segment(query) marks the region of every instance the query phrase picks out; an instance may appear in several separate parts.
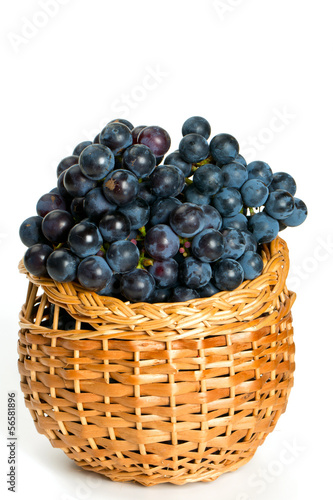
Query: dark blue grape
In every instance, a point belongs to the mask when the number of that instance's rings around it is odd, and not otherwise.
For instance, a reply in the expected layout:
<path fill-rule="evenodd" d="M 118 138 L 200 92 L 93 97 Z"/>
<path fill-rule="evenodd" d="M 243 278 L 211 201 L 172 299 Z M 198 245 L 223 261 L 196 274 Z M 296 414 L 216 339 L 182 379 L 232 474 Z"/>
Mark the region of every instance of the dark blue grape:
<path fill-rule="evenodd" d="M 272 182 L 269 187 L 270 191 L 275 191 L 281 189 L 287 191 L 292 195 L 294 196 L 297 188 L 296 183 L 293 177 L 287 173 L 283 172 L 276 172 L 278 173 L 274 173 Z"/>
<path fill-rule="evenodd" d="M 172 291 L 172 289 L 168 288 L 156 288 L 156 286 L 152 293 L 146 301 L 150 303 L 164 303 L 169 301 L 171 297 Z"/>
<path fill-rule="evenodd" d="M 121 292 L 129 301 L 134 302 L 142 302 L 148 300 L 151 295 L 154 291 L 155 285 L 154 279 L 146 270 L 140 269 L 136 269 L 129 273 L 122 276 L 121 281 Z"/>
<path fill-rule="evenodd" d="M 67 171 L 67 169 L 60 174 L 58 178 L 57 183 L 58 194 L 64 198 L 66 199 L 67 198 L 70 196 L 66 189 L 64 185 L 64 177 Z"/>
<path fill-rule="evenodd" d="M 60 193 L 58 187 L 56 187 L 52 189 L 49 191 L 49 193 L 54 194 L 60 195 Z"/>
<path fill-rule="evenodd" d="M 138 197 L 146 201 L 149 205 L 153 205 L 157 199 L 156 195 L 152 192 L 151 188 L 151 184 L 150 180 L 147 179 L 139 183 Z"/>
<path fill-rule="evenodd" d="M 158 197 L 164 198 L 177 196 L 183 189 L 185 181 L 185 178 L 183 173 L 179 168 L 172 165 L 163 165 L 156 167 L 154 171 L 150 177 L 151 183 L 151 188 L 153 193 Z"/>
<path fill-rule="evenodd" d="M 247 165 L 247 163 L 244 157 L 240 154 L 238 154 L 235 159 L 234 161 L 241 164 L 246 167 Z"/>
<path fill-rule="evenodd" d="M 211 279 L 212 275 L 212 270 L 210 264 L 206 262 L 203 262 L 193 257 L 186 257 L 180 267 L 179 272 L 179 276 L 182 283 L 189 288 L 193 289 L 197 289 L 202 287 L 206 285 Z"/>
<path fill-rule="evenodd" d="M 62 159 L 58 165 L 57 170 L 57 177 L 58 177 L 65 171 L 72 166 L 78 164 L 79 156 L 77 155 L 72 155 L 67 157 L 66 156 L 63 160 Z"/>
<path fill-rule="evenodd" d="M 71 213 L 74 218 L 75 221 L 80 221 L 86 217 L 85 206 L 84 208 L 85 202 L 85 198 L 83 197 L 77 197 L 72 200 L 71 205 Z"/>
<path fill-rule="evenodd" d="M 96 181 L 104 179 L 114 168 L 115 164 L 115 159 L 113 154 L 111 150 L 106 146 L 102 144 L 92 144 L 83 150 L 80 156 L 79 161 L 80 168 L 84 176 L 92 180 Z"/>
<path fill-rule="evenodd" d="M 164 156 L 170 148 L 171 143 L 171 139 L 169 135 L 166 130 L 161 127 L 157 126 L 148 126 L 143 129 L 140 133 L 138 137 L 138 143 L 143 144 L 150 148 L 153 153 L 156 157 Z"/>
<path fill-rule="evenodd" d="M 222 133 L 217 135 L 211 140 L 210 145 L 210 150 L 213 157 L 215 161 L 222 165 L 230 163 L 235 160 L 235 159 L 239 153 L 239 145 L 237 141 L 234 137 L 229 134 Z"/>
<path fill-rule="evenodd" d="M 222 218 L 218 210 L 210 205 L 202 205 L 201 207 L 203 211 L 204 215 L 204 228 L 202 229 L 207 229 L 211 228 L 213 229 L 220 230 L 222 226 Z"/>
<path fill-rule="evenodd" d="M 121 273 L 121 274 L 130 272 L 136 268 L 139 262 L 140 253 L 136 245 L 130 241 L 124 240 L 119 240 L 111 244 L 108 250 L 106 255 L 106 259 L 108 263 L 112 270 L 116 273 Z"/>
<path fill-rule="evenodd" d="M 134 173 L 138 178 L 145 178 L 149 176 L 154 170 L 156 166 L 156 157 L 148 147 L 142 144 L 135 144 L 128 148 L 124 153 L 123 158 L 123 162 L 124 166 Z"/>
<path fill-rule="evenodd" d="M 254 253 L 257 249 L 257 241 L 253 234 L 250 231 L 246 230 L 241 230 L 242 234 L 245 240 L 245 252 L 250 251 L 254 251 Z"/>
<path fill-rule="evenodd" d="M 131 230 L 131 225 L 130 221 L 128 217 L 122 213 L 114 213 L 116 214 L 105 215 L 101 220 L 99 224 L 99 229 L 102 235 L 104 240 L 111 243 L 118 240 L 124 240 L 130 236 Z"/>
<path fill-rule="evenodd" d="M 194 237 L 193 241 L 191 246 L 192 252 L 195 257 L 203 262 L 214 262 L 221 258 L 223 254 L 224 250 L 222 234 L 218 231 L 213 229 L 205 229 Z"/>
<path fill-rule="evenodd" d="M 97 134 L 95 138 L 94 139 L 93 144 L 99 144 L 100 142 L 99 143 L 100 134 Z"/>
<path fill-rule="evenodd" d="M 65 249 L 60 249 L 54 251 L 48 258 L 46 266 L 49 276 L 54 280 L 61 283 L 75 281 L 77 274 L 77 270 L 80 263 L 80 258 Z"/>
<path fill-rule="evenodd" d="M 209 205 L 209 204 L 211 200 L 211 196 L 204 194 L 197 189 L 194 184 L 191 184 L 186 186 L 185 193 L 185 198 L 188 203 L 191 203 L 202 206 L 203 205 Z"/>
<path fill-rule="evenodd" d="M 242 185 L 241 191 L 242 197 L 245 205 L 249 207 L 259 207 L 265 204 L 269 194 L 269 189 L 261 180 L 257 179 L 251 179 L 246 182 Z"/>
<path fill-rule="evenodd" d="M 37 214 L 42 217 L 44 217 L 50 212 L 57 209 L 62 210 L 66 210 L 67 205 L 65 199 L 61 195 L 52 193 L 47 193 L 42 196 L 38 201 L 36 207 Z"/>
<path fill-rule="evenodd" d="M 146 250 L 150 256 L 157 260 L 166 260 L 175 256 L 180 248 L 180 242 L 178 237 L 171 229 L 168 225 L 162 224 L 158 224 L 151 228 L 147 233 L 145 238 L 144 245 Z"/>
<path fill-rule="evenodd" d="M 262 161 L 254 161 L 250 163 L 247 165 L 248 177 L 250 179 L 258 179 L 260 180 L 268 187 L 271 183 L 273 179 L 273 174 L 271 169 L 269 165 L 266 163 Z"/>
<path fill-rule="evenodd" d="M 22 242 L 25 246 L 30 247 L 39 243 L 46 243 L 46 239 L 42 232 L 41 226 L 43 218 L 37 215 L 30 217 L 23 222 L 20 227 L 19 231 L 19 235 Z"/>
<path fill-rule="evenodd" d="M 142 130 L 148 126 L 144 125 L 139 125 L 141 126 L 136 126 L 132 131 L 133 144 L 138 144 L 138 137 Z"/>
<path fill-rule="evenodd" d="M 165 287 L 169 288 L 174 286 L 177 282 L 178 278 L 178 263 L 173 259 L 169 259 L 162 261 L 154 261 L 153 265 L 152 265 L 147 268 L 148 272 L 152 275 L 156 283 L 156 286 L 164 288 Z"/>
<path fill-rule="evenodd" d="M 152 205 L 151 209 L 150 220 L 150 224 L 153 226 L 159 224 L 167 224 L 171 213 L 177 206 L 181 205 L 181 201 L 176 198 L 170 197 L 172 198 L 163 198 L 157 199 L 157 201 Z"/>
<path fill-rule="evenodd" d="M 76 146 L 73 151 L 73 155 L 80 156 L 80 155 L 84 149 L 92 144 L 92 141 L 83 141 Z M 76 163 L 78 163 L 77 161 Z"/>
<path fill-rule="evenodd" d="M 263 268 L 263 261 L 260 255 L 256 252 L 247 251 L 239 260 L 239 262 L 243 269 L 244 273 L 244 280 L 252 280 L 256 278 L 261 275 Z"/>
<path fill-rule="evenodd" d="M 104 195 L 109 202 L 117 204 L 119 206 L 123 206 L 135 200 L 137 196 L 139 189 L 139 183 L 137 178 L 132 172 L 125 170 L 120 169 L 112 172 L 105 180 L 103 185 L 103 189 Z"/>
<path fill-rule="evenodd" d="M 119 296 L 121 292 L 120 289 L 120 275 L 117 275 L 113 274 L 112 278 L 104 288 L 98 291 L 98 294 L 102 296 L 115 297 Z"/>
<path fill-rule="evenodd" d="M 224 250 L 223 258 L 238 259 L 242 256 L 245 251 L 245 239 L 242 231 L 235 229 L 223 229 L 222 231 Z"/>
<path fill-rule="evenodd" d="M 132 135 L 130 130 L 125 124 L 114 122 L 112 122 L 106 125 L 100 134 L 99 142 L 104 145 L 108 147 L 112 151 L 114 155 L 117 155 L 123 151 L 127 148 L 132 145 L 133 141 Z"/>
<path fill-rule="evenodd" d="M 300 225 L 304 222 L 306 218 L 308 213 L 307 208 L 305 204 L 301 199 L 295 198 L 294 197 L 295 206 L 293 211 L 291 215 L 282 221 L 288 227 L 295 227 Z"/>
<path fill-rule="evenodd" d="M 179 286 L 175 288 L 174 289 L 172 295 L 172 302 L 184 302 L 200 298 L 199 292 L 195 290 L 184 286 Z"/>
<path fill-rule="evenodd" d="M 117 209 L 117 205 L 108 201 L 105 197 L 103 193 L 103 188 L 98 187 L 88 192 L 85 198 L 84 206 L 86 215 L 91 221 L 99 222 L 101 218 L 105 215 L 114 213 Z"/>
<path fill-rule="evenodd" d="M 81 170 L 79 165 L 75 165 L 66 170 L 63 181 L 64 186 L 68 194 L 69 194 L 73 197 L 81 197 L 86 195 L 89 191 L 97 186 L 97 182 L 88 178 L 84 176 Z"/>
<path fill-rule="evenodd" d="M 199 293 L 201 298 L 205 298 L 210 297 L 220 292 L 220 291 L 211 281 L 204 286 L 205 287 L 200 288 L 197 290 Z"/>
<path fill-rule="evenodd" d="M 149 220 L 150 212 L 150 208 L 147 202 L 140 198 L 137 199 L 130 203 L 124 206 L 119 208 L 119 211 L 127 216 L 130 221 L 132 229 L 138 229 L 146 225 Z"/>
<path fill-rule="evenodd" d="M 179 151 L 178 150 L 166 156 L 164 163 L 167 165 L 173 165 L 179 168 L 183 172 L 185 177 L 189 177 L 191 175 L 192 167 L 192 163 L 189 163 L 183 160 L 181 156 Z"/>
<path fill-rule="evenodd" d="M 235 160 L 236 161 L 221 166 L 222 180 L 224 187 L 230 187 L 240 189 L 244 183 L 248 180 L 248 173 L 247 169 L 243 164 L 239 163 Z"/>
<path fill-rule="evenodd" d="M 111 123 L 120 123 L 128 127 L 130 131 L 133 131 L 134 127 L 134 125 L 132 123 L 125 119 L 118 118 L 111 121 Z"/>
<path fill-rule="evenodd" d="M 202 231 L 204 227 L 205 221 L 204 213 L 200 206 L 190 203 L 185 203 L 177 207 L 173 210 L 170 215 L 170 224 L 174 232 L 178 235 L 185 238 L 190 238 Z"/>
<path fill-rule="evenodd" d="M 238 213 L 238 214 L 232 217 L 224 217 L 223 220 L 223 228 L 226 229 L 230 229 L 247 230 L 248 226 L 248 222 L 246 216 L 240 213 Z"/>
<path fill-rule="evenodd" d="M 207 140 L 201 135 L 194 133 L 185 136 L 180 142 L 179 147 L 179 151 L 181 156 L 186 162 L 191 163 L 197 163 L 207 158 L 209 154 L 209 146 Z"/>
<path fill-rule="evenodd" d="M 272 241 L 277 237 L 279 230 L 279 224 L 277 220 L 269 216 L 263 212 L 259 212 L 250 217 L 249 222 L 249 228 L 252 232 L 258 243 L 268 243 Z"/>
<path fill-rule="evenodd" d="M 184 136 L 193 133 L 201 135 L 206 139 L 208 139 L 210 135 L 211 131 L 211 127 L 209 123 L 205 118 L 198 116 L 195 116 L 188 118 L 184 123 L 182 127 L 182 135 Z"/>
<path fill-rule="evenodd" d="M 206 164 L 199 167 L 194 173 L 193 178 L 193 182 L 198 191 L 206 195 L 211 196 L 215 195 L 223 186 L 223 178 L 221 169 L 218 166 L 210 164 Z"/>
<path fill-rule="evenodd" d="M 241 285 L 244 280 L 244 272 L 242 266 L 235 260 L 227 258 L 219 261 L 214 267 L 213 275 L 215 283 L 218 289 L 222 291 L 231 291 L 237 288 Z"/>
<path fill-rule="evenodd" d="M 278 220 L 282 220 L 292 215 L 295 205 L 294 199 L 292 195 L 288 191 L 282 190 L 278 190 L 270 193 L 265 205 L 265 211 L 272 217 Z"/>
<path fill-rule="evenodd" d="M 237 215 L 243 207 L 243 203 L 242 198 L 240 193 L 237 189 L 233 188 L 224 188 L 218 193 L 217 193 L 213 199 L 213 203 L 214 207 L 218 210 L 223 217 L 231 217 Z"/>
<path fill-rule="evenodd" d="M 73 218 L 71 214 L 66 211 L 62 210 L 55 210 L 48 213 L 44 218 L 42 224 L 42 231 L 45 237 L 50 241 L 55 244 L 66 242 L 69 233 L 75 223 Z"/>
<path fill-rule="evenodd" d="M 104 289 L 108 285 L 111 280 L 113 275 L 112 271 L 106 262 L 102 257 L 93 255 L 86 258 L 80 263 L 77 273 L 78 279 L 81 285 L 86 289 L 98 292 L 100 290 Z"/>
<path fill-rule="evenodd" d="M 40 277 L 46 277 L 47 275 L 46 263 L 49 256 L 53 251 L 50 246 L 45 244 L 39 243 L 30 247 L 26 252 L 24 258 L 24 264 L 29 273 L 35 276 Z"/>
<path fill-rule="evenodd" d="M 72 228 L 69 234 L 68 239 L 69 246 L 72 252 L 82 258 L 94 255 L 99 251 L 103 243 L 103 239 L 101 234 L 99 230 L 95 224 L 87 220 L 84 220 Z"/>

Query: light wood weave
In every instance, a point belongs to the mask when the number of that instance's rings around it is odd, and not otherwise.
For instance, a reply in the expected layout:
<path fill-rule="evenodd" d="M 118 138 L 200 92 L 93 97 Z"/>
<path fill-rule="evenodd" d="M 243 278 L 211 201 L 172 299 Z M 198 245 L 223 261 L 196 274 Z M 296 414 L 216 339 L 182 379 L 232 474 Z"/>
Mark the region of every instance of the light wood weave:
<path fill-rule="evenodd" d="M 60 448 L 81 467 L 103 474 L 116 481 L 136 481 L 146 486 L 166 482 L 177 484 L 199 481 L 210 481 L 247 463 L 275 426 L 278 419 L 285 410 L 293 380 L 294 364 L 294 349 L 291 310 L 296 295 L 285 288 L 289 262 L 287 245 L 282 239 L 278 239 L 263 248 L 264 272 L 257 280 L 245 282 L 234 292 L 222 292 L 210 298 L 196 299 L 185 303 L 133 304 L 89 292 L 75 283 L 63 284 L 29 275 L 21 261 L 19 270 L 30 278 L 27 299 L 20 315 L 20 328 L 18 348 L 22 392 L 38 431 L 46 435 L 54 448 Z M 64 307 L 76 321 L 75 330 L 65 331 L 58 329 L 59 309 Z M 49 317 L 49 303 L 55 304 L 53 325 L 50 329 L 40 324 Z M 95 330 L 81 329 L 81 323 L 89 323 Z"/>

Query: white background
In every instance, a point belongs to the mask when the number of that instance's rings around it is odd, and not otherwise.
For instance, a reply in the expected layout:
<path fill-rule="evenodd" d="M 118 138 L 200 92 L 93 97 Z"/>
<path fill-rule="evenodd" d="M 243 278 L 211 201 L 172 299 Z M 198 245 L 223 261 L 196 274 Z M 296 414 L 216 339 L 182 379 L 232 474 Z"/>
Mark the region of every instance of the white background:
<path fill-rule="evenodd" d="M 53 0 L 53 13 L 44 14 L 46 0 L 18 0 L 2 4 L 1 27 L 2 74 L 1 79 L 1 203 L 0 238 L 1 288 L 1 392 L 0 489 L 2 498 L 13 498 L 6 488 L 7 457 L 5 412 L 7 391 L 18 390 L 18 484 L 16 498 L 23 499 L 28 493 L 35 499 L 140 499 L 167 498 L 196 500 L 204 496 L 212 500 L 303 499 L 318 497 L 326 489 L 331 492 L 332 439 L 331 410 L 332 295 L 329 285 L 333 270 L 333 231 L 331 211 L 332 177 L 332 2 L 328 0 L 220 0 L 117 1 Z M 287 171 L 297 178 L 299 196 L 309 205 L 309 218 L 303 226 L 283 233 L 289 244 L 292 264 L 289 285 L 299 293 L 293 312 L 297 354 L 295 384 L 287 410 L 272 433 L 248 465 L 213 482 L 178 487 L 167 485 L 148 489 L 130 484 L 117 484 L 81 471 L 59 450 L 53 450 L 45 437 L 37 434 L 20 392 L 16 364 L 17 316 L 25 297 L 27 282 L 16 270 L 24 249 L 17 236 L 19 224 L 34 212 L 37 199 L 56 185 L 55 165 L 81 141 L 90 139 L 111 119 L 124 117 L 136 124 L 159 124 L 168 130 L 173 139 L 172 148 L 176 149 L 181 136 L 181 125 L 186 118 L 197 114 L 204 116 L 211 122 L 213 133 L 228 132 L 237 137 L 248 160 L 259 159 L 269 162 L 274 171 Z"/>

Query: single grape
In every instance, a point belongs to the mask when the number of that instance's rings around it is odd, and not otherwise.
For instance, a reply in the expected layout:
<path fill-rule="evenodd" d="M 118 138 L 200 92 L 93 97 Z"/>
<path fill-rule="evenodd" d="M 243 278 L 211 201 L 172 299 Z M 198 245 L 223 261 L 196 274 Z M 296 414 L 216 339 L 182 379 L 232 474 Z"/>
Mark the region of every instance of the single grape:
<path fill-rule="evenodd" d="M 151 208 L 150 219 L 150 223 L 153 227 L 158 224 L 167 224 L 171 213 L 177 206 L 181 205 L 181 201 L 176 198 L 170 197 L 172 198 L 160 198 L 153 204 Z"/>
<path fill-rule="evenodd" d="M 244 272 L 242 266 L 237 261 L 232 259 L 227 258 L 219 261 L 214 267 L 213 276 L 214 274 L 214 281 L 218 289 L 222 291 L 230 291 L 234 290 L 239 287 L 244 280 Z"/>
<path fill-rule="evenodd" d="M 97 187 L 88 192 L 85 198 L 84 205 L 86 215 L 91 221 L 95 222 L 99 222 L 102 217 L 108 214 L 112 214 L 117 210 L 117 205 L 107 200 L 104 195 L 102 187 Z"/>
<path fill-rule="evenodd" d="M 223 186 L 223 178 L 221 170 L 218 166 L 211 164 L 206 164 L 199 167 L 194 173 L 193 178 L 193 182 L 198 191 L 206 195 L 212 196 L 216 194 Z"/>
<path fill-rule="evenodd" d="M 235 159 L 234 161 L 241 164 L 246 167 L 247 167 L 247 163 L 244 157 L 240 154 L 238 154 Z"/>
<path fill-rule="evenodd" d="M 207 229 L 211 228 L 213 229 L 220 230 L 222 226 L 222 218 L 218 210 L 210 205 L 201 205 L 204 215 L 204 228 L 202 229 Z"/>
<path fill-rule="evenodd" d="M 297 188 L 296 183 L 293 177 L 287 173 L 283 172 L 278 172 L 273 174 L 273 178 L 272 182 L 269 187 L 270 191 L 274 191 L 282 189 L 283 190 L 287 191 L 293 196 L 295 195 L 296 191 Z"/>
<path fill-rule="evenodd" d="M 86 195 L 89 191 L 97 186 L 97 182 L 93 180 L 87 178 L 82 172 L 79 165 L 75 165 L 66 170 L 63 181 L 67 193 L 74 197 L 81 197 Z"/>
<path fill-rule="evenodd" d="M 79 158 L 79 162 L 80 168 L 84 176 L 92 180 L 96 181 L 104 179 L 114 168 L 115 164 L 115 159 L 113 154 L 111 150 L 106 146 L 102 144 L 91 144 L 83 150 Z"/>
<path fill-rule="evenodd" d="M 49 191 L 49 193 L 54 194 L 60 195 L 58 187 L 56 187 L 52 189 Z"/>
<path fill-rule="evenodd" d="M 282 220 L 292 215 L 295 205 L 294 199 L 292 195 L 287 191 L 279 189 L 270 193 L 265 205 L 265 211 L 272 217 L 278 220 Z"/>
<path fill-rule="evenodd" d="M 259 207 L 265 204 L 269 194 L 269 189 L 261 180 L 257 179 L 250 179 L 244 183 L 241 189 L 241 193 L 243 200 L 244 204 L 249 207 Z"/>
<path fill-rule="evenodd" d="M 101 220 L 99 224 L 99 230 L 102 235 L 104 240 L 111 243 L 118 240 L 124 240 L 128 238 L 131 232 L 131 225 L 130 221 L 128 217 L 122 213 L 114 213 L 116 214 L 105 215 Z"/>
<path fill-rule="evenodd" d="M 77 274 L 77 270 L 80 263 L 80 259 L 75 255 L 65 249 L 58 249 L 53 252 L 48 258 L 46 266 L 49 276 L 54 280 L 61 283 L 75 281 Z"/>
<path fill-rule="evenodd" d="M 178 235 L 185 238 L 190 238 L 202 231 L 205 223 L 204 213 L 200 206 L 190 203 L 184 203 L 173 210 L 170 215 L 170 225 L 174 232 Z"/>
<path fill-rule="evenodd" d="M 62 210 L 66 210 L 67 205 L 65 199 L 61 195 L 57 194 L 47 193 L 42 196 L 38 201 L 36 207 L 37 214 L 42 217 L 44 217 L 50 212 L 57 209 Z"/>
<path fill-rule="evenodd" d="M 149 205 L 153 205 L 157 199 L 156 195 L 152 193 L 151 186 L 151 181 L 148 179 L 146 179 L 139 183 L 138 197 L 146 201 Z"/>
<path fill-rule="evenodd" d="M 179 151 L 182 159 L 189 163 L 197 163 L 207 158 L 209 154 L 209 146 L 207 140 L 201 135 L 194 133 L 184 136 L 179 145 Z"/>
<path fill-rule="evenodd" d="M 156 283 L 156 286 L 164 288 L 165 287 L 169 288 L 174 286 L 177 282 L 178 278 L 178 263 L 173 259 L 172 258 L 162 261 L 154 261 L 153 265 L 152 265 L 147 268 L 148 272 L 152 275 Z"/>
<path fill-rule="evenodd" d="M 157 260 L 166 260 L 175 256 L 180 248 L 180 242 L 177 236 L 168 225 L 162 224 L 158 224 L 148 230 L 144 241 L 144 245 L 146 250 L 150 256 Z"/>
<path fill-rule="evenodd" d="M 162 128 L 158 126 L 148 126 L 143 129 L 140 133 L 138 137 L 138 142 L 145 145 L 150 148 L 153 153 L 156 157 L 164 156 L 169 149 L 171 144 L 171 139 L 167 131 Z"/>
<path fill-rule="evenodd" d="M 68 239 L 69 246 L 71 251 L 81 258 L 85 258 L 89 256 L 95 255 L 100 249 L 103 243 L 103 239 L 101 234 L 99 230 L 95 224 L 87 220 L 83 220 L 83 221 L 76 225 L 72 228 L 69 234 Z"/>
<path fill-rule="evenodd" d="M 184 286 L 179 286 L 175 288 L 174 289 L 172 295 L 172 302 L 184 302 L 199 298 L 200 298 L 198 291 Z"/>
<path fill-rule="evenodd" d="M 81 285 L 86 289 L 98 292 L 100 290 L 104 289 L 108 285 L 111 280 L 113 275 L 112 271 L 106 262 L 102 257 L 96 255 L 87 257 L 79 264 L 77 274 L 78 279 Z"/>
<path fill-rule="evenodd" d="M 153 293 L 155 286 L 154 278 L 145 270 L 141 269 L 135 269 L 135 270 L 122 276 L 121 279 L 121 292 L 129 301 L 134 302 L 142 302 L 148 300 L 151 294 Z"/>
<path fill-rule="evenodd" d="M 218 231 L 214 229 L 205 229 L 194 237 L 192 243 L 191 247 L 193 255 L 202 262 L 206 262 L 210 263 L 216 261 L 222 257 L 224 251 L 223 240 L 222 234 Z"/>
<path fill-rule="evenodd" d="M 84 149 L 92 144 L 92 141 L 83 141 L 77 145 L 73 151 L 73 155 L 80 156 L 80 155 Z M 76 163 L 78 163 L 77 161 Z"/>
<path fill-rule="evenodd" d="M 104 144 L 106 146 L 112 151 L 114 155 L 117 155 L 123 151 L 127 148 L 132 145 L 133 141 L 132 135 L 130 130 L 125 124 L 115 122 L 111 122 L 106 125 L 100 134 L 100 139 L 99 137 L 100 144 Z"/>
<path fill-rule="evenodd" d="M 60 175 L 69 168 L 74 165 L 78 164 L 79 156 L 77 155 L 72 155 L 67 157 L 66 157 L 60 161 L 60 162 L 57 167 L 57 177 L 59 178 Z"/>
<path fill-rule="evenodd" d="M 182 135 L 184 136 L 189 134 L 194 133 L 201 135 L 206 139 L 208 139 L 210 135 L 211 131 L 211 127 L 209 123 L 205 118 L 198 116 L 194 116 L 189 118 L 184 122 L 184 123 L 182 127 Z"/>
<path fill-rule="evenodd" d="M 179 276 L 182 283 L 189 288 L 196 289 L 200 288 L 204 286 L 211 280 L 212 274 L 212 270 L 210 264 L 206 262 L 203 262 L 193 257 L 186 257 L 182 263 L 179 270 Z"/>
<path fill-rule="evenodd" d="M 133 229 L 138 229 L 144 226 L 148 223 L 150 214 L 150 208 L 147 202 L 140 198 L 137 199 L 130 203 L 126 205 L 118 208 L 120 212 L 127 216 L 130 221 L 131 227 Z"/>
<path fill-rule="evenodd" d="M 129 128 L 130 131 L 133 131 L 134 127 L 134 125 L 132 123 L 125 119 L 118 118 L 111 121 L 111 123 L 120 123 L 124 125 Z"/>
<path fill-rule="evenodd" d="M 174 152 L 168 155 L 165 159 L 164 163 L 167 165 L 173 165 L 179 168 L 183 172 L 185 177 L 189 177 L 191 174 L 192 168 L 192 164 L 185 161 L 182 158 L 179 151 L 174 151 Z"/>
<path fill-rule="evenodd" d="M 103 189 L 104 195 L 109 202 L 117 204 L 119 206 L 123 206 L 135 200 L 137 196 L 139 188 L 139 183 L 137 178 L 132 172 L 125 170 L 118 169 L 112 172 L 105 180 L 103 185 Z"/>
<path fill-rule="evenodd" d="M 57 185 L 58 193 L 65 199 L 66 199 L 70 196 L 66 189 L 64 185 L 64 178 L 67 171 L 68 170 L 64 170 L 59 176 L 57 181 Z"/>
<path fill-rule="evenodd" d="M 146 125 L 139 125 L 141 126 L 136 126 L 132 131 L 133 144 L 138 144 L 138 137 L 140 133 L 143 129 L 147 127 Z"/>
<path fill-rule="evenodd" d="M 255 252 L 256 250 L 257 252 L 257 241 L 253 234 L 250 231 L 246 230 L 241 230 L 242 234 L 245 240 L 245 248 L 244 252 L 251 251 Z"/>
<path fill-rule="evenodd" d="M 256 252 L 252 251 L 253 252 L 249 251 L 244 253 L 244 254 L 238 261 L 242 267 L 244 272 L 244 280 L 252 280 L 260 276 L 263 270 L 263 261 L 260 255 Z"/>
<path fill-rule="evenodd" d="M 75 221 L 80 221 L 86 217 L 85 206 L 85 198 L 83 197 L 77 197 L 72 200 L 71 205 L 71 209 L 70 209 L 72 216 L 73 216 Z"/>
<path fill-rule="evenodd" d="M 252 232 L 254 236 L 259 244 L 264 243 L 268 243 L 272 241 L 277 237 L 279 230 L 279 224 L 277 220 L 269 216 L 265 212 L 260 212 L 251 216 L 249 220 L 249 228 Z"/>
<path fill-rule="evenodd" d="M 191 203 L 202 206 L 203 205 L 209 205 L 211 201 L 211 196 L 208 195 L 201 192 L 197 189 L 193 183 L 191 184 L 186 186 L 184 193 L 185 193 L 185 200 L 189 203 Z"/>
<path fill-rule="evenodd" d="M 55 244 L 66 242 L 69 233 L 75 223 L 73 217 L 69 212 L 62 210 L 55 210 L 48 213 L 44 218 L 42 224 L 42 230 L 45 237 L 50 241 Z"/>
<path fill-rule="evenodd" d="M 39 243 L 28 248 L 25 254 L 24 259 L 24 264 L 29 273 L 35 276 L 40 277 L 46 277 L 47 275 L 46 263 L 49 256 L 53 251 L 50 246 L 45 244 Z"/>
<path fill-rule="evenodd" d="M 150 177 L 151 183 L 151 188 L 153 193 L 158 197 L 167 198 L 176 196 L 183 190 L 185 179 L 183 172 L 179 168 L 172 165 L 164 165 L 156 167 L 156 168 Z"/>
<path fill-rule="evenodd" d="M 102 296 L 115 297 L 119 296 L 121 294 L 120 287 L 120 275 L 116 275 L 114 273 L 110 280 L 108 283 L 105 287 L 98 291 L 98 294 Z"/>
<path fill-rule="evenodd" d="M 130 272 L 136 268 L 139 262 L 140 257 L 140 253 L 136 245 L 130 241 L 124 240 L 119 240 L 111 244 L 108 250 L 106 255 L 106 259 L 108 263 L 112 270 L 116 273 L 121 273 L 121 274 Z"/>
<path fill-rule="evenodd" d="M 244 236 L 241 230 L 235 229 L 223 229 L 222 232 L 224 251 L 223 258 L 238 259 L 244 254 L 246 245 Z"/>
<path fill-rule="evenodd" d="M 266 163 L 262 161 L 254 161 L 250 163 L 247 165 L 248 177 L 250 179 L 258 179 L 260 180 L 268 187 L 271 183 L 273 179 L 273 174 L 271 169 L 269 165 Z"/>
<path fill-rule="evenodd" d="M 220 291 L 211 281 L 204 286 L 205 287 L 200 288 L 197 290 L 199 293 L 201 298 L 205 298 L 210 297 L 220 292 Z"/>
<path fill-rule="evenodd" d="M 307 216 L 308 212 L 307 208 L 305 204 L 301 199 L 295 198 L 294 197 L 295 206 L 293 211 L 291 215 L 282 221 L 288 227 L 295 227 L 301 225 L 305 220 Z"/>
<path fill-rule="evenodd" d="M 22 242 L 25 246 L 30 247 L 39 243 L 46 243 L 47 241 L 42 232 L 41 226 L 43 218 L 37 215 L 38 216 L 33 216 L 26 219 L 21 225 L 19 231 L 19 235 Z"/>
<path fill-rule="evenodd" d="M 139 178 L 145 178 L 149 176 L 154 170 L 156 166 L 156 157 L 148 147 L 142 144 L 135 144 L 130 147 L 124 152 L 123 159 L 123 165 L 135 174 Z"/>
<path fill-rule="evenodd" d="M 239 153 L 239 145 L 237 141 L 234 137 L 229 134 L 222 133 L 217 135 L 211 140 L 210 145 L 210 151 L 215 161 L 222 165 L 227 164 L 233 162 Z"/>
<path fill-rule="evenodd" d="M 147 300 L 147 302 L 152 303 L 164 303 L 169 301 L 171 297 L 172 289 L 168 288 L 158 288 L 156 286 L 152 293 Z"/>
<path fill-rule="evenodd" d="M 235 160 L 236 161 L 221 166 L 222 182 L 224 187 L 230 187 L 240 189 L 243 185 L 248 179 L 248 173 L 247 168 L 243 164 L 239 163 Z"/>
<path fill-rule="evenodd" d="M 223 226 L 221 226 L 225 229 L 237 229 L 243 231 L 243 230 L 247 230 L 248 226 L 248 222 L 246 217 L 242 213 L 238 213 L 237 215 L 230 217 L 224 217 L 223 220 Z"/>
<path fill-rule="evenodd" d="M 237 215 L 243 207 L 243 203 L 242 198 L 240 193 L 237 189 L 233 188 L 224 188 L 218 193 L 217 193 L 213 199 L 213 203 L 214 207 L 218 210 L 223 217 L 231 217 Z"/>

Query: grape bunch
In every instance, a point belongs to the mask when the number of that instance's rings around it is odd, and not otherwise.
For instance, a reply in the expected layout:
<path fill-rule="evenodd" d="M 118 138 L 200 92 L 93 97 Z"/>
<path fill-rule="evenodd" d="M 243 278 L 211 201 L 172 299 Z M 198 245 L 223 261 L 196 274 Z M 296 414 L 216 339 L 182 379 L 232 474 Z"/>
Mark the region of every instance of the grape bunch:
<path fill-rule="evenodd" d="M 239 144 L 233 136 L 223 133 L 216 135 L 208 142 L 211 132 L 210 124 L 205 118 L 195 116 L 186 120 L 182 128 L 182 137 L 178 149 L 167 156 L 171 143 L 170 135 L 160 126 L 134 126 L 127 120 L 117 119 L 107 124 L 93 141 L 85 141 L 77 145 L 71 155 L 61 160 L 57 168 L 57 186 L 38 200 L 35 215 L 25 220 L 20 227 L 20 239 L 28 248 L 24 257 L 25 268 L 36 277 L 48 277 L 60 283 L 77 282 L 86 289 L 102 295 L 133 302 L 180 302 L 203 297 L 209 297 L 221 291 L 232 291 L 241 285 L 243 281 L 256 279 L 263 271 L 261 245 L 275 240 L 280 230 L 300 225 L 307 217 L 307 208 L 304 202 L 296 196 L 296 183 L 292 176 L 284 172 L 273 173 L 269 165 L 261 160 L 248 163 L 239 152 Z"/>

